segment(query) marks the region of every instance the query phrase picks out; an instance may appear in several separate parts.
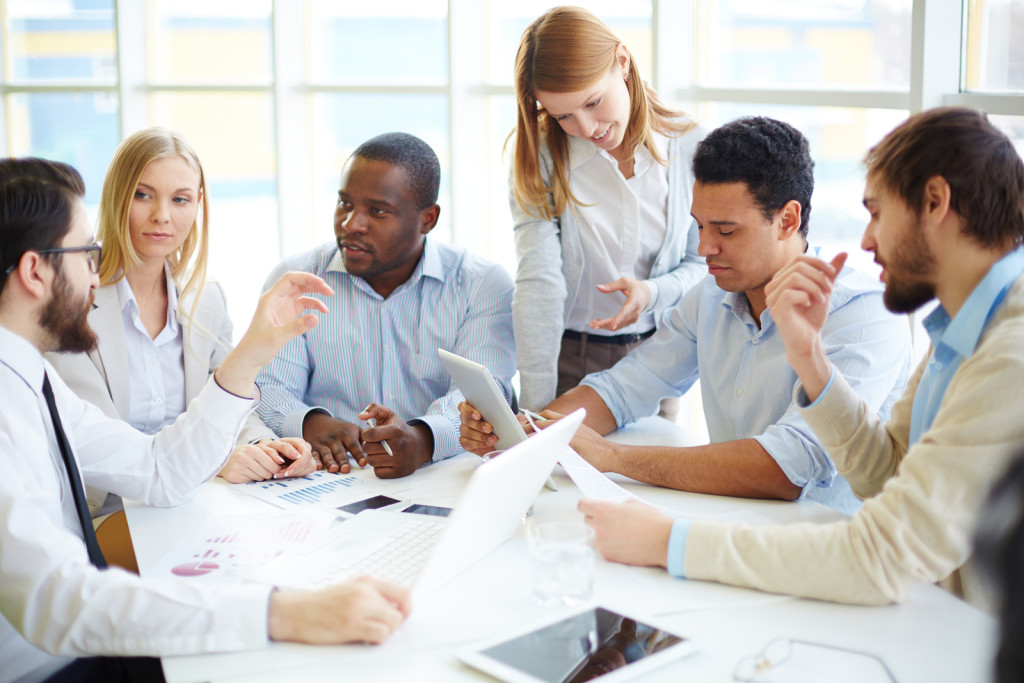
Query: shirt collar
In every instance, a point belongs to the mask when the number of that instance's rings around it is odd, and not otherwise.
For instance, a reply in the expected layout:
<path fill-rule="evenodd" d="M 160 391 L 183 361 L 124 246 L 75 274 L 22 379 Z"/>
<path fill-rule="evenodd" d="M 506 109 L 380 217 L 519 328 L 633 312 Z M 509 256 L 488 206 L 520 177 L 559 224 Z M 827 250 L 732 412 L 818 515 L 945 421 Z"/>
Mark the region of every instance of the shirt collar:
<path fill-rule="evenodd" d="M 924 319 L 924 325 L 934 346 L 945 345 L 964 357 L 970 356 L 974 351 L 989 319 L 1004 297 L 1006 292 L 1024 271 L 1024 246 L 1018 246 L 995 263 L 971 293 L 955 317 L 951 319 L 941 304 Z"/>
<path fill-rule="evenodd" d="M 596 155 L 604 158 L 607 162 L 616 164 L 619 162 L 606 151 L 585 139 L 575 136 L 569 136 L 570 171 L 586 163 Z M 634 154 L 634 175 L 641 175 L 649 169 L 654 162 L 654 158 L 645 145 L 639 145 Z M 659 153 L 663 158 L 667 158 L 667 149 L 668 141 L 667 137 L 654 131 L 654 140 Z"/>
<path fill-rule="evenodd" d="M 45 365 L 43 357 L 37 348 L 25 338 L 0 325 L 0 362 L 8 366 L 16 374 L 37 394 L 41 393 Z"/>
<path fill-rule="evenodd" d="M 166 323 L 168 330 L 173 334 L 177 334 L 178 324 L 175 313 L 178 305 L 178 298 L 177 287 L 170 270 L 169 266 L 165 261 L 164 268 L 168 298 L 168 303 Z M 127 311 L 133 319 L 139 315 L 139 308 L 133 290 L 125 277 L 121 277 L 115 284 L 120 307 L 123 312 Z"/>
<path fill-rule="evenodd" d="M 424 249 L 422 257 L 408 280 L 398 287 L 403 287 L 410 283 L 415 283 L 420 277 L 424 276 L 444 281 L 444 271 L 439 248 L 428 234 L 424 241 Z M 326 272 L 347 273 L 340 250 L 335 246 L 334 252 L 326 268 Z"/>

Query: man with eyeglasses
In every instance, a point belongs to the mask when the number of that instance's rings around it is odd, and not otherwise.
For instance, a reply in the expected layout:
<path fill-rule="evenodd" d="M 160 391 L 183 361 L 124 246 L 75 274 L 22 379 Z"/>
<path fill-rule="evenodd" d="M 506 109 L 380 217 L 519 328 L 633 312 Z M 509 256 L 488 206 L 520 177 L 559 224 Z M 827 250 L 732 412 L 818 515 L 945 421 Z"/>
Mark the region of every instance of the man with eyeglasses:
<path fill-rule="evenodd" d="M 803 255 L 792 261 L 767 286 L 767 302 L 785 344 L 787 360 L 800 378 L 797 400 L 801 413 L 865 505 L 848 521 L 831 524 L 757 527 L 702 521 L 672 520 L 649 506 L 581 501 L 579 508 L 596 531 L 596 546 L 607 559 L 631 564 L 665 566 L 674 576 L 717 581 L 773 592 L 850 603 L 877 604 L 901 601 L 915 582 L 934 582 L 977 606 L 990 607 L 987 593 L 971 566 L 972 536 L 987 491 L 1024 442 L 1020 398 L 1024 369 L 1024 163 L 1010 140 L 981 113 L 963 108 L 939 108 L 913 115 L 868 152 L 864 204 L 871 216 L 861 243 L 882 267 L 886 306 L 893 312 L 910 313 L 936 298 L 940 305 L 923 320 L 933 346 L 884 423 L 852 391 L 846 379 L 825 356 L 821 333 L 844 253 L 829 262 Z"/>
<path fill-rule="evenodd" d="M 287 273 L 262 296 L 249 329 L 181 419 L 149 437 L 76 397 L 41 355 L 49 351 L 89 351 L 97 341 L 87 322 L 101 254 L 93 239 L 80 197 L 85 187 L 72 167 L 41 160 L 0 160 L 0 403 L 0 610 L 0 681 L 163 680 L 159 663 L 147 657 L 260 648 L 270 639 L 315 643 L 385 640 L 409 612 L 406 589 L 368 578 L 313 592 L 286 592 L 255 585 L 200 586 L 169 580 L 142 579 L 117 568 L 108 568 L 97 543 L 85 503 L 83 484 L 94 484 L 138 501 L 164 506 L 178 504 L 217 473 L 245 417 L 257 403 L 256 373 L 291 339 L 315 327 L 318 317 L 303 310 L 328 311 L 324 303 L 308 294 L 331 295 L 331 288 L 310 273 Z"/>

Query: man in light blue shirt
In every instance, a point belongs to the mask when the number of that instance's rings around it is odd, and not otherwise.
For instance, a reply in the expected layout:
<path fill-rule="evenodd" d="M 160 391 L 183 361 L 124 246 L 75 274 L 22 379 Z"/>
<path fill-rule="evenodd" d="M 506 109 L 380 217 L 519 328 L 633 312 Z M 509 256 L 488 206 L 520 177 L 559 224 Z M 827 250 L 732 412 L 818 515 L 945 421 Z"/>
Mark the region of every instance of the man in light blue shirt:
<path fill-rule="evenodd" d="M 301 436 L 311 444 L 314 455 L 328 471 L 349 472 L 348 454 L 362 467 L 369 463 L 380 478 L 406 477 L 423 464 L 459 453 L 457 425 L 460 395 L 440 361 L 436 350 L 443 348 L 486 365 L 511 402 L 511 378 L 515 371 L 511 312 L 512 280 L 503 267 L 427 237 L 438 221 L 439 162 L 430 147 L 414 136 L 390 132 L 363 143 L 344 164 L 334 221 L 335 241 L 285 260 L 267 277 L 270 284 L 286 270 L 310 271 L 326 280 L 336 293 L 318 327 L 288 344 L 258 377 L 263 397 L 258 409 L 263 421 L 280 436 Z"/>
<path fill-rule="evenodd" d="M 711 444 L 689 448 L 615 445 L 584 428 L 572 443 L 578 452 L 601 470 L 617 472 L 648 483 L 690 491 L 747 497 L 814 500 L 851 514 L 860 504 L 796 409 L 793 397 L 797 378 L 787 362 L 785 350 L 764 299 L 764 285 L 791 259 L 809 250 L 806 242 L 814 168 L 804 136 L 790 125 L 767 118 L 749 118 L 726 124 L 700 141 L 693 159 L 695 182 L 691 211 L 700 229 L 699 253 L 706 259 L 710 274 L 659 321 L 656 334 L 607 371 L 595 373 L 549 405 L 549 409 L 563 414 L 583 405 L 588 410 L 587 425 L 601 435 L 655 412 L 661 397 L 682 395 L 699 379 Z M 827 355 L 845 373 L 872 408 L 887 414 L 892 402 L 901 394 L 909 371 L 910 343 L 908 323 L 884 311 L 881 286 L 864 275 L 846 268 L 837 282 L 823 336 Z"/>

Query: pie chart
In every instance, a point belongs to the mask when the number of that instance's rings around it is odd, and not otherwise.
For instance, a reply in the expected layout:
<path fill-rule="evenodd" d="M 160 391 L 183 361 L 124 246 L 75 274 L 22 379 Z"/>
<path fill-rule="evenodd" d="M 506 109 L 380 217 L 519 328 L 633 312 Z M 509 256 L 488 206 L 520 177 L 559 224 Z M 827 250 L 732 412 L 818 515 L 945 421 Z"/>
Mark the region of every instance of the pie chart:
<path fill-rule="evenodd" d="M 193 577 L 206 575 L 219 569 L 220 568 L 217 563 L 209 561 L 196 561 L 177 565 L 171 569 L 171 573 L 177 576 L 186 577 Z"/>

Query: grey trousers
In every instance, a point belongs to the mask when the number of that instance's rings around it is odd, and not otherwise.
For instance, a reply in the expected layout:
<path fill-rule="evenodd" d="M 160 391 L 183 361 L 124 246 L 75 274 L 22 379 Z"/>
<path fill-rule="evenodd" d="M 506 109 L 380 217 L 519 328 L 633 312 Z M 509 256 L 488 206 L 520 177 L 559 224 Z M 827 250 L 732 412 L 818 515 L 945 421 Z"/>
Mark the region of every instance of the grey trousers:
<path fill-rule="evenodd" d="M 623 345 L 604 343 L 594 343 L 592 335 L 582 334 L 579 340 L 562 337 L 558 366 L 558 377 L 556 395 L 558 396 L 579 385 L 580 381 L 588 374 L 608 369 L 635 348 L 647 340 Z M 679 410 L 679 397 L 663 398 L 660 405 L 659 415 L 675 423 Z"/>

